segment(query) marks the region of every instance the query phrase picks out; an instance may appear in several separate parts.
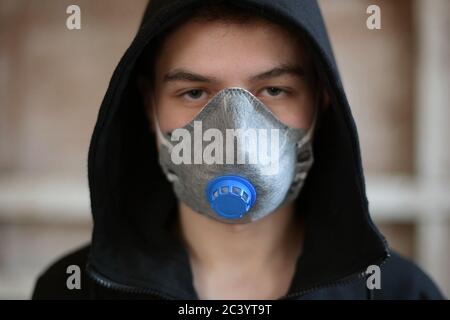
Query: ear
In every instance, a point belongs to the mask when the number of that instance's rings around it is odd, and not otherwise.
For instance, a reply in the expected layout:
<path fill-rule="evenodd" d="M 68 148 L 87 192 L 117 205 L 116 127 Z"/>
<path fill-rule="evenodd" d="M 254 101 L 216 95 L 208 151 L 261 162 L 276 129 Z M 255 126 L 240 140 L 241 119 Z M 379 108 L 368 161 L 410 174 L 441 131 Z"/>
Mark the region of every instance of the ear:
<path fill-rule="evenodd" d="M 149 122 L 149 127 L 152 132 L 154 132 L 153 113 L 153 107 L 154 109 L 152 96 L 153 94 L 150 82 L 147 77 L 146 77 L 142 75 L 138 75 L 137 79 L 137 83 L 138 89 L 141 95 L 144 109 L 146 115 Z"/>
<path fill-rule="evenodd" d="M 325 87 L 323 90 L 322 99 L 322 109 L 325 110 L 329 108 L 330 104 L 330 96 L 328 91 Z"/>
<path fill-rule="evenodd" d="M 319 97 L 319 104 L 320 102 L 319 108 L 319 112 L 318 117 L 316 121 L 316 130 L 319 130 L 322 126 L 322 118 L 321 114 L 331 107 L 330 104 L 331 99 L 330 96 L 329 91 L 324 87 L 322 87 L 321 92 L 322 93 Z"/>

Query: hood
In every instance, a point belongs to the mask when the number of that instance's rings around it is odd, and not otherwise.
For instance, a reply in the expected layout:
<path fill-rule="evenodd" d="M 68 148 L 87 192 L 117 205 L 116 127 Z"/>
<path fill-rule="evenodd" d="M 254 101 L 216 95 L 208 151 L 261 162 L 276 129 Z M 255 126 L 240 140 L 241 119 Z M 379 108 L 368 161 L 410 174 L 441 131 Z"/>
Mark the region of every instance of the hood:
<path fill-rule="evenodd" d="M 149 3 L 136 36 L 116 67 L 101 106 L 89 149 L 88 171 L 91 205 L 94 223 L 91 248 L 87 268 L 89 274 L 102 285 L 130 291 L 153 293 L 170 298 L 193 299 L 197 297 L 193 286 L 188 254 L 170 227 L 176 217 L 177 200 L 159 165 L 155 136 L 150 130 L 137 84 L 138 61 L 143 52 L 152 49 L 153 40 L 179 19 L 188 15 L 197 5 L 221 1 L 181 0 L 154 0 Z M 297 269 L 287 296 L 293 296 L 355 276 L 361 276 L 369 265 L 382 263 L 389 255 L 387 243 L 370 219 L 357 131 L 341 81 L 321 13 L 315 0 L 240 0 L 227 2 L 253 8 L 269 19 L 289 23 L 300 32 L 304 33 L 320 63 L 331 97 L 330 107 L 322 113 L 313 144 L 315 162 L 296 201 L 296 209 L 305 215 L 305 234 L 302 254 L 297 262 Z"/>

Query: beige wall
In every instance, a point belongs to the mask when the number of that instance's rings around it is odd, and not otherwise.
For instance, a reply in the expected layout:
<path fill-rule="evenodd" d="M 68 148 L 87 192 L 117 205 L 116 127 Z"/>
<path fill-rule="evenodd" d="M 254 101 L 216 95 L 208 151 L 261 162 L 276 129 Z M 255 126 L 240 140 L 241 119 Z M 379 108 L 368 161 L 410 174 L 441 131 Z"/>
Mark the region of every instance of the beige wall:
<path fill-rule="evenodd" d="M 410 0 L 380 1 L 321 1 L 326 21 L 337 57 L 338 62 L 351 106 L 358 125 L 364 165 L 369 173 L 412 173 L 414 165 L 412 131 L 413 108 L 412 99 L 414 53 L 412 27 L 412 8 Z M 369 30 L 366 26 L 366 9 L 369 4 L 378 4 L 382 10 L 382 30 Z"/>

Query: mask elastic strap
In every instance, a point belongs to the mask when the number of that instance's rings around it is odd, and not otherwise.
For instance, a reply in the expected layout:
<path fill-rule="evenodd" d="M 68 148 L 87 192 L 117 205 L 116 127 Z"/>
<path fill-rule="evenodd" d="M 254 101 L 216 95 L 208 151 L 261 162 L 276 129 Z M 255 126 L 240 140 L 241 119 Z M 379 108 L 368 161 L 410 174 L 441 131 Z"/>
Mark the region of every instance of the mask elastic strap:
<path fill-rule="evenodd" d="M 312 139 L 314 135 L 316 125 L 318 114 L 318 103 L 316 103 L 314 113 L 313 120 L 311 125 L 304 137 L 298 142 L 298 147 L 300 147 Z"/>
<path fill-rule="evenodd" d="M 172 145 L 168 140 L 164 134 L 162 132 L 160 128 L 159 123 L 157 116 L 156 109 L 156 104 L 154 103 L 154 99 L 152 96 L 152 100 L 153 104 L 152 106 L 153 120 L 154 126 L 156 131 L 157 137 L 161 144 L 167 148 L 167 149 L 171 150 L 173 146 Z"/>

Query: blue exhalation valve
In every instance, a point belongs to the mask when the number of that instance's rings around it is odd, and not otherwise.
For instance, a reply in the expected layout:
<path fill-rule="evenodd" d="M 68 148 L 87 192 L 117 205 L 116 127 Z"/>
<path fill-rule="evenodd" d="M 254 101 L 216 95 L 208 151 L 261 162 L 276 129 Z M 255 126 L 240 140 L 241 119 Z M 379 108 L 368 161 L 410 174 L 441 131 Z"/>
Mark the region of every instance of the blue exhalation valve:
<path fill-rule="evenodd" d="M 256 192 L 254 186 L 246 179 L 240 176 L 232 175 L 223 175 L 210 180 L 206 188 L 206 197 L 211 206 L 212 209 L 220 216 L 227 219 L 236 219 L 241 218 L 251 209 L 255 202 L 256 198 Z"/>

